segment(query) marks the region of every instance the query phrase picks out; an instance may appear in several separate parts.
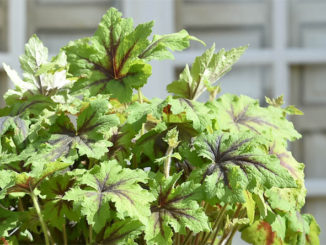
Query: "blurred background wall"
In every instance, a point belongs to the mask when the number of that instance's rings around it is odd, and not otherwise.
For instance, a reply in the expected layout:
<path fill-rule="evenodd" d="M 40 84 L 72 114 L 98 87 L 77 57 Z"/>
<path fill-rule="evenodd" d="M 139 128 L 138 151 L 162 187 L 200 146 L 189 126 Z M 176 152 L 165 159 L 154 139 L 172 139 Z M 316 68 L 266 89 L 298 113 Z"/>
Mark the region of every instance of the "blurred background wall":
<path fill-rule="evenodd" d="M 0 0 L 0 63 L 5 62 L 19 70 L 18 56 L 23 53 L 24 44 L 32 33 L 37 33 L 54 56 L 68 41 L 93 34 L 99 21 L 108 8 L 113 6 L 123 11 L 125 16 L 132 17 L 139 23 L 154 19 L 156 24 L 153 32 L 161 34 L 172 32 L 184 28 L 207 43 L 208 47 L 215 41 L 217 48 L 230 48 L 250 43 L 250 48 L 231 72 L 221 80 L 222 91 L 253 96 L 263 102 L 265 96 L 274 97 L 283 94 L 288 104 L 296 104 L 306 115 L 293 118 L 295 125 L 303 135 L 303 139 L 291 146 L 297 159 L 306 164 L 306 182 L 308 193 L 305 211 L 314 214 L 321 227 L 321 244 L 326 244 L 326 183 L 326 13 L 326 0 L 321 0 Z M 173 80 L 186 63 L 191 64 L 195 56 L 200 55 L 204 48 L 199 43 L 193 43 L 192 47 L 185 52 L 176 54 L 176 61 L 153 62 L 153 76 L 149 84 L 144 90 L 145 95 L 163 97 L 166 84 Z M 1 97 L 10 85 L 0 65 L 0 91 Z"/>

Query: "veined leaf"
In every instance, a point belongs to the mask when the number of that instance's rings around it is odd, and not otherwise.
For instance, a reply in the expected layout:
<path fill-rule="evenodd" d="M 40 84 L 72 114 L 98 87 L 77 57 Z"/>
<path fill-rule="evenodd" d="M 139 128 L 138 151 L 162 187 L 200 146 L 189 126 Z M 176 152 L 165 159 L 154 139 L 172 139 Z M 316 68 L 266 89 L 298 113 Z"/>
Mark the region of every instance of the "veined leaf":
<path fill-rule="evenodd" d="M 287 120 L 283 114 L 283 109 L 272 106 L 265 108 L 259 106 L 259 102 L 247 96 L 238 96 L 230 94 L 224 94 L 214 102 L 211 105 L 212 110 L 215 110 L 217 118 L 223 118 L 222 120 L 218 120 L 219 125 L 222 130 L 229 131 L 241 132 L 249 130 L 260 135 L 267 135 L 267 137 L 277 140 L 281 139 L 288 140 L 294 140 L 300 138 L 301 136 L 294 128 L 292 123 Z"/>
<path fill-rule="evenodd" d="M 89 88 L 91 95 L 99 93 L 108 93 L 122 102 L 131 101 L 132 89 L 141 87 L 147 82 L 147 78 L 151 75 L 151 67 L 138 57 L 149 44 L 147 38 L 151 33 L 153 22 L 141 24 L 134 29 L 132 20 L 121 18 L 121 13 L 112 7 L 103 17 L 96 32 L 93 37 L 81 39 L 70 43 L 63 49 L 67 52 L 68 60 L 71 64 L 69 71 L 75 76 L 82 77 L 77 83 L 74 90 L 77 91 L 81 88 Z"/>
<path fill-rule="evenodd" d="M 96 166 L 91 170 L 87 172 L 82 176 L 76 179 L 82 184 L 82 187 L 77 186 L 68 191 L 63 199 L 74 201 L 74 205 L 81 207 L 82 214 L 86 216 L 89 224 L 93 224 L 95 230 L 100 230 L 105 224 L 106 220 L 113 211 L 109 206 L 109 202 L 113 202 L 117 212 L 120 217 L 131 217 L 141 221 L 142 223 L 147 224 L 147 220 L 150 213 L 149 202 L 153 201 L 153 196 L 147 191 L 141 188 L 137 183 L 145 183 L 147 180 L 147 174 L 141 170 L 122 169 L 122 167 L 115 161 L 108 161 Z"/>
<path fill-rule="evenodd" d="M 72 188 L 76 181 L 77 180 L 66 174 L 64 175 L 57 175 L 53 177 L 48 180 L 42 182 L 40 186 L 41 194 L 45 196 L 44 212 L 43 212 L 45 220 L 60 230 L 62 230 L 63 224 L 65 224 L 67 219 L 71 221 L 77 221 L 80 217 L 79 212 L 73 209 L 73 205 L 72 201 L 64 200 L 63 198 L 66 193 Z"/>
<path fill-rule="evenodd" d="M 172 51 L 180 51 L 185 49 L 189 47 L 190 43 L 189 40 L 195 40 L 200 42 L 205 45 L 203 42 L 194 37 L 190 36 L 186 30 L 182 30 L 177 33 L 162 35 L 154 35 L 153 40 L 139 56 L 139 58 L 144 59 L 148 61 L 154 59 L 162 60 L 163 59 L 173 59 L 174 57 L 172 53 L 167 49 L 169 49 Z"/>
<path fill-rule="evenodd" d="M 32 191 L 45 179 L 49 176 L 59 171 L 67 168 L 70 164 L 68 163 L 61 162 L 57 161 L 59 162 L 52 162 L 44 163 L 32 173 L 29 173 L 23 172 L 15 175 L 15 185 L 9 188 L 8 192 L 28 192 Z"/>
<path fill-rule="evenodd" d="M 51 62 L 48 62 L 48 51 L 47 49 L 35 34 L 34 34 L 25 46 L 25 53 L 20 58 L 21 66 L 24 72 L 22 80 L 15 71 L 11 69 L 8 65 L 4 64 L 4 68 L 9 77 L 16 86 L 15 90 L 9 90 L 7 94 L 5 95 L 7 104 L 12 104 L 16 98 L 22 99 L 24 100 L 26 96 L 29 97 L 36 95 L 41 95 L 51 97 L 56 100 L 53 96 L 60 90 L 67 87 L 73 81 L 66 78 L 66 65 L 67 67 L 66 55 L 62 52 L 57 56 L 53 58 Z"/>
<path fill-rule="evenodd" d="M 114 115 L 106 115 L 110 105 L 106 99 L 98 98 L 92 100 L 86 104 L 86 108 L 83 108 L 78 117 L 72 115 L 69 117 L 63 114 L 58 117 L 55 124 L 51 127 L 50 131 L 52 134 L 48 141 L 51 149 L 49 151 L 48 156 L 51 160 L 55 160 L 61 157 L 67 158 L 71 160 L 76 159 L 77 150 L 80 156 L 85 154 L 89 157 L 99 159 L 108 151 L 108 147 L 112 145 L 107 139 L 109 138 L 113 128 L 119 124 L 119 119 Z M 74 118 L 77 122 L 73 122 Z"/>
<path fill-rule="evenodd" d="M 150 186 L 157 198 L 157 201 L 151 205 L 151 210 L 152 214 L 150 218 L 150 222 L 146 229 L 145 238 L 150 244 L 169 244 L 172 234 L 171 226 L 175 233 L 185 234 L 187 228 L 195 233 L 209 230 L 208 219 L 201 207 L 191 198 L 196 188 L 198 188 L 199 184 L 195 184 L 191 182 L 186 182 L 178 186 L 175 185 L 181 175 L 181 173 L 172 176 L 166 179 L 159 173 L 152 182 Z"/>
<path fill-rule="evenodd" d="M 269 153 L 275 155 L 279 158 L 281 166 L 288 170 L 291 175 L 295 179 L 297 186 L 296 188 L 282 188 L 282 189 L 274 187 L 266 193 L 268 198 L 268 202 L 270 203 L 271 207 L 276 209 L 285 211 L 293 210 L 300 210 L 305 203 L 306 189 L 304 183 L 304 165 L 296 161 L 290 152 L 286 150 L 286 145 L 282 144 L 279 142 L 274 142 L 269 149 Z"/>
<path fill-rule="evenodd" d="M 183 98 L 192 100 L 196 100 L 208 87 L 210 87 L 224 75 L 231 70 L 232 65 L 237 61 L 247 48 L 247 46 L 237 48 L 226 51 L 222 49 L 217 53 L 215 53 L 215 44 L 212 47 L 204 52 L 202 56 L 196 57 L 195 61 L 190 70 L 187 64 L 184 70 L 180 75 L 179 80 L 175 81 L 167 86 L 168 92 L 173 93 L 176 98 Z"/>
<path fill-rule="evenodd" d="M 213 135 L 200 136 L 194 144 L 199 155 L 208 160 L 209 164 L 203 174 L 201 183 L 204 183 L 207 193 L 211 197 L 215 195 L 220 199 L 226 202 L 245 202 L 243 194 L 243 190 L 247 190 L 251 192 L 256 188 L 264 190 L 274 187 L 296 187 L 296 183 L 288 171 L 281 166 L 278 159 L 274 156 L 269 154 L 264 148 L 264 146 L 257 137 L 255 139 L 253 134 L 245 134 L 236 136 L 229 134 L 216 131 Z"/>
<path fill-rule="evenodd" d="M 143 225 L 138 221 L 137 221 L 130 219 L 127 219 L 119 221 L 115 221 L 112 226 L 108 227 L 105 231 L 103 243 L 107 245 L 115 245 L 136 244 L 134 241 L 135 238 L 141 234 Z"/>

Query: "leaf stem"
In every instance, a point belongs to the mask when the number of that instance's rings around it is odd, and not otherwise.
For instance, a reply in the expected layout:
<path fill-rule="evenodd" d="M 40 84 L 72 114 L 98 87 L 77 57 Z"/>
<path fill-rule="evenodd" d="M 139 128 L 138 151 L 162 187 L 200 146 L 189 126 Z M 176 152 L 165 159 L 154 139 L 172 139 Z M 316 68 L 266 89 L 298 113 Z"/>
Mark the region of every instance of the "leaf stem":
<path fill-rule="evenodd" d="M 232 235 L 234 227 L 235 228 L 236 228 L 234 232 L 235 233 L 238 227 L 237 226 L 236 224 L 235 226 L 230 229 L 225 229 L 221 239 L 218 244 L 219 245 L 225 244 L 224 243 L 225 239 L 227 243 L 230 234 L 230 232 L 233 238 L 234 234 Z M 240 216 L 241 212 L 240 213 L 242 206 L 242 204 L 238 204 L 238 206 L 232 218 L 232 220 Z M 216 239 L 215 237 L 214 241 L 215 243 L 215 239 Z"/>
<path fill-rule="evenodd" d="M 143 103 L 143 96 L 140 88 L 138 88 L 138 95 L 139 103 L 143 104 L 141 103 Z"/>
<path fill-rule="evenodd" d="M 216 219 L 212 228 L 212 231 L 206 235 L 207 236 L 203 238 L 202 244 L 205 245 L 210 237 L 211 237 L 212 233 L 214 232 L 213 238 L 215 242 L 215 240 L 220 226 L 220 224 L 223 219 L 228 204 L 226 202 L 223 207 L 221 209 L 219 213 L 217 218 Z"/>
<path fill-rule="evenodd" d="M 67 237 L 66 226 L 66 219 L 63 225 L 63 237 L 64 245 L 68 245 Z"/>
<path fill-rule="evenodd" d="M 48 233 L 49 233 L 48 229 L 45 222 L 44 221 L 39 204 L 38 203 L 37 197 L 34 193 L 34 191 L 31 191 L 30 194 L 31 198 L 33 202 L 34 207 L 39 218 L 40 224 L 41 222 L 41 227 L 44 234 L 45 242 L 46 245 L 50 245 Z"/>
<path fill-rule="evenodd" d="M 174 148 L 169 146 L 166 154 L 167 156 L 167 157 L 164 162 L 164 173 L 166 178 L 170 177 L 169 176 L 171 165 L 171 156 L 173 152 Z"/>
<path fill-rule="evenodd" d="M 92 225 L 89 225 L 89 244 L 91 245 L 93 240 L 93 230 Z"/>
<path fill-rule="evenodd" d="M 190 231 L 187 235 L 183 243 L 183 245 L 186 245 L 190 239 L 192 234 L 193 234 L 193 231 Z"/>
<path fill-rule="evenodd" d="M 24 208 L 21 198 L 19 198 L 18 201 L 18 209 L 20 212 L 24 212 Z"/>

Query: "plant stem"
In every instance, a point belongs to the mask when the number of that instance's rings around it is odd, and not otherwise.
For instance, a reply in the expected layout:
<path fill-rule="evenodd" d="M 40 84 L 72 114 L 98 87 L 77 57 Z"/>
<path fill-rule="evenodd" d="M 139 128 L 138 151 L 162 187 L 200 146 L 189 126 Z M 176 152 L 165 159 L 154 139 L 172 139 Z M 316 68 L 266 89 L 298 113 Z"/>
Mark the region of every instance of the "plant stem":
<path fill-rule="evenodd" d="M 235 233 L 238 227 L 237 226 L 236 224 L 235 226 L 230 229 L 225 229 L 222 237 L 218 244 L 218 245 L 222 245 L 226 239 L 228 240 L 229 238 L 230 232 L 233 238 L 234 234 L 232 235 L 233 232 Z M 241 211 L 240 213 L 242 206 L 242 204 L 238 204 L 238 206 L 232 218 L 232 220 L 239 217 L 241 215 Z M 233 231 L 234 229 L 235 228 L 236 228 L 235 231 Z M 232 238 L 231 239 L 232 241 Z M 215 243 L 215 240 L 214 241 Z"/>
<path fill-rule="evenodd" d="M 238 224 L 234 226 L 232 230 L 230 235 L 228 237 L 226 243 L 226 245 L 230 245 L 232 244 L 232 240 L 235 234 L 239 227 L 239 224 Z"/>
<path fill-rule="evenodd" d="M 89 225 L 89 244 L 91 245 L 93 240 L 93 232 L 92 225 Z"/>
<path fill-rule="evenodd" d="M 141 129 L 140 136 L 144 135 L 145 131 L 145 123 L 143 123 Z"/>
<path fill-rule="evenodd" d="M 190 231 L 189 232 L 185 239 L 183 243 L 183 245 L 186 245 L 190 239 L 193 233 L 194 232 Z"/>
<path fill-rule="evenodd" d="M 171 156 L 173 152 L 173 150 L 174 148 L 169 146 L 166 154 L 167 157 L 164 162 L 164 173 L 166 178 L 170 177 L 169 176 L 170 169 L 171 165 Z"/>
<path fill-rule="evenodd" d="M 44 234 L 45 242 L 46 245 L 50 245 L 48 233 L 49 233 L 48 229 L 45 222 L 44 221 L 39 204 L 38 203 L 37 197 L 34 193 L 34 191 L 31 191 L 30 194 L 31 198 L 33 202 L 33 204 L 39 218 L 40 224 L 41 222 L 41 227 Z"/>
<path fill-rule="evenodd" d="M 226 245 L 231 245 L 232 243 L 233 238 L 236 232 L 237 232 L 241 225 L 239 224 L 238 224 L 234 226 L 230 235 L 231 236 L 228 236 L 227 240 Z M 242 218 L 245 217 L 246 213 L 245 209 L 244 211 L 243 209 L 242 211 L 239 215 L 238 217 Z"/>
<path fill-rule="evenodd" d="M 67 237 L 66 226 L 66 219 L 63 225 L 63 237 L 64 245 L 68 245 Z"/>
<path fill-rule="evenodd" d="M 24 208 L 21 198 L 19 198 L 18 201 L 18 209 L 20 212 L 24 212 Z"/>
<path fill-rule="evenodd" d="M 228 204 L 226 203 L 221 209 L 218 216 L 215 221 L 211 232 L 207 234 L 205 238 L 203 238 L 202 244 L 205 245 L 208 240 L 213 233 L 213 238 L 215 242 L 215 238 L 216 239 L 220 224 L 222 221 Z"/>
<path fill-rule="evenodd" d="M 176 245 L 180 245 L 180 234 L 178 233 L 175 234 L 174 242 Z"/>
<path fill-rule="evenodd" d="M 140 88 L 138 88 L 138 95 L 139 103 L 143 104 L 141 103 L 143 103 L 143 96 Z"/>
<path fill-rule="evenodd" d="M 139 103 L 142 104 L 143 102 L 143 96 L 140 88 L 138 88 L 138 95 Z M 143 122 L 141 129 L 140 137 L 141 136 L 145 133 L 145 126 Z"/>

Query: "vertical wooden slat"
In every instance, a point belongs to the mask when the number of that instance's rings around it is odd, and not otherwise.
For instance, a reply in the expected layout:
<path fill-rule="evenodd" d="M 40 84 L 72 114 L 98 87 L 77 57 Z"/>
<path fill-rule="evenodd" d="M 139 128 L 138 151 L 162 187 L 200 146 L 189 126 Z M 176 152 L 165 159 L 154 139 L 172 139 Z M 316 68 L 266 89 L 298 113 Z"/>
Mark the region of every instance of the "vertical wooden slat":
<path fill-rule="evenodd" d="M 283 94 L 285 102 L 289 104 L 289 96 L 290 98 L 289 89 L 289 69 L 284 55 L 287 47 L 287 24 L 286 26 L 287 20 L 287 2 L 283 0 L 273 0 L 273 46 L 275 52 L 274 63 L 274 84 L 273 93 L 274 97 L 279 96 Z"/>

